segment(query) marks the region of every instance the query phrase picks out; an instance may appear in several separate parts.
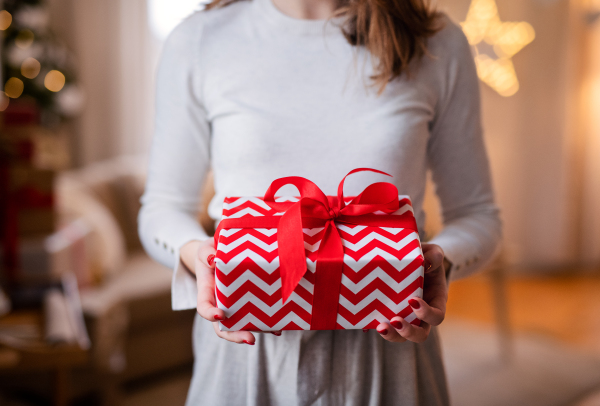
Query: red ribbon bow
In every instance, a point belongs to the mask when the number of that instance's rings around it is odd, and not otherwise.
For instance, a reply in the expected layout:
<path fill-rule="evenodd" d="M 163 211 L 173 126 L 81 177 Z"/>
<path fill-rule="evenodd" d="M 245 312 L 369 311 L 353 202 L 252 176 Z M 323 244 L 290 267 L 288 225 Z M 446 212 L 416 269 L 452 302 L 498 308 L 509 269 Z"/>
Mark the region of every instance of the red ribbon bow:
<path fill-rule="evenodd" d="M 282 284 L 282 297 L 284 304 L 299 283 L 307 269 L 303 233 L 302 228 L 326 227 L 318 250 L 314 290 L 313 294 L 311 330 L 335 329 L 338 303 L 342 277 L 344 252 L 341 238 L 335 223 L 353 225 L 361 225 L 412 229 L 417 232 L 416 221 L 410 212 L 400 215 L 390 215 L 399 209 L 398 190 L 393 184 L 385 182 L 371 184 L 359 195 L 346 205 L 344 201 L 343 188 L 346 177 L 356 172 L 369 171 L 391 176 L 385 172 L 368 168 L 358 168 L 349 172 L 339 184 L 337 197 L 327 197 L 313 182 L 301 177 L 286 177 L 274 180 L 263 198 L 265 203 L 278 212 L 284 212 L 283 216 L 248 217 L 223 219 L 219 225 L 215 235 L 215 246 L 222 228 L 278 228 L 277 235 L 279 261 Z M 296 202 L 275 202 L 275 193 L 282 187 L 289 184 L 296 186 L 300 193 L 300 199 Z M 389 215 L 372 214 L 378 211 L 384 212 Z"/>

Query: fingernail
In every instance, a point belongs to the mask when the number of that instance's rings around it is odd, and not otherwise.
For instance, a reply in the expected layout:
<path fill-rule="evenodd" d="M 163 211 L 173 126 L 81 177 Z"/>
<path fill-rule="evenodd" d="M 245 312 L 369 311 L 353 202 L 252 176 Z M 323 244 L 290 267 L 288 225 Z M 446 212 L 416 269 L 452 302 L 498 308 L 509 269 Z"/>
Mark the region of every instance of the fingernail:
<path fill-rule="evenodd" d="M 215 256 L 216 255 L 212 254 L 207 257 L 207 262 L 209 266 L 212 266 L 214 262 Z"/>
<path fill-rule="evenodd" d="M 428 271 L 431 267 L 432 266 L 430 262 L 426 259 L 424 261 L 424 267 L 425 271 Z"/>
<path fill-rule="evenodd" d="M 365 328 L 361 330 L 365 333 L 369 331 L 369 329 Z"/>
<path fill-rule="evenodd" d="M 224 320 L 225 318 L 222 317 L 218 315 L 215 315 L 214 318 L 215 320 L 220 321 Z"/>
<path fill-rule="evenodd" d="M 280 332 L 276 332 L 272 331 L 271 333 L 276 336 L 280 336 L 283 334 Z"/>
<path fill-rule="evenodd" d="M 394 328 L 399 330 L 403 328 L 403 326 L 401 322 L 397 320 L 393 320 L 395 321 L 391 321 L 390 323 Z"/>
<path fill-rule="evenodd" d="M 415 299 L 412 299 L 408 300 L 409 305 L 414 309 L 419 309 L 420 307 L 420 303 Z"/>
<path fill-rule="evenodd" d="M 250 345 L 255 345 L 255 344 L 254 342 L 250 342 L 246 340 L 243 340 L 243 343 Z"/>
<path fill-rule="evenodd" d="M 387 335 L 388 334 L 388 330 L 387 329 L 383 329 L 381 330 L 377 330 L 379 334 L 383 335 Z"/>

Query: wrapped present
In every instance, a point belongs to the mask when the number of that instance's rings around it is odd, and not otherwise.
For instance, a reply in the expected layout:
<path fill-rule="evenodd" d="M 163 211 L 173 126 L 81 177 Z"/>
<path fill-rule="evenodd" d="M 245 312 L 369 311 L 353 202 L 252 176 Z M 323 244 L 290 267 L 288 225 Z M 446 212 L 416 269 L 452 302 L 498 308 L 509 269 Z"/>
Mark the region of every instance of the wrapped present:
<path fill-rule="evenodd" d="M 9 283 L 15 282 L 16 276 L 16 271 L 20 267 L 18 254 L 19 250 L 19 238 L 25 236 L 37 236 L 52 233 L 55 227 L 55 219 L 53 189 L 54 171 L 37 169 L 25 164 L 11 164 L 5 161 L 0 161 L 0 234 L 2 239 L 3 261 L 3 266 L 6 272 Z"/>
<path fill-rule="evenodd" d="M 246 330 L 255 331 L 359 329 L 372 329 L 398 315 L 413 324 L 420 324 L 408 303 L 411 297 L 422 297 L 424 262 L 417 228 L 409 196 L 399 196 L 395 186 L 386 182 L 374 183 L 354 198 L 344 198 L 343 193 L 344 178 L 338 187 L 338 196 L 327 196 L 312 182 L 299 176 L 276 179 L 263 197 L 229 197 L 225 199 L 222 219 L 215 235 L 216 257 L 216 291 L 217 307 L 225 311 L 226 320 L 220 322 L 220 330 L 231 331 Z M 274 197 L 278 189 L 287 184 L 297 186 L 301 197 Z M 360 168 L 350 172 L 370 171 L 386 174 L 377 170 Z"/>
<path fill-rule="evenodd" d="M 53 187 L 55 172 L 50 170 L 37 169 L 28 165 L 22 165 L 16 164 L 11 166 L 8 170 L 9 176 L 9 190 L 6 198 L 8 205 L 14 206 L 17 214 L 16 219 L 18 232 L 20 236 L 28 236 L 52 233 L 55 229 L 55 217 Z"/>
<path fill-rule="evenodd" d="M 51 129 L 36 125 L 21 125 L 19 126 L 9 126 L 0 128 L 0 158 L 6 162 L 28 164 L 37 169 L 62 170 L 67 169 L 71 164 L 69 145 L 69 135 L 68 130 L 65 126 L 61 126 Z"/>

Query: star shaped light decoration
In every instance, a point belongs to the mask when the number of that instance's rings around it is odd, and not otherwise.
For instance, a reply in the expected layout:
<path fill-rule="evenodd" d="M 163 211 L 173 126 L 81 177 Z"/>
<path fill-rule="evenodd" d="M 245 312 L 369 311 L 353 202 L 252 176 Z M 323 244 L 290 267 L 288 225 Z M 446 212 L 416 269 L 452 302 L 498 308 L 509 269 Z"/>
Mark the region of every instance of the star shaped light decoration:
<path fill-rule="evenodd" d="M 528 22 L 501 22 L 495 0 L 472 0 L 465 21 L 461 23 L 462 29 L 475 52 L 475 61 L 479 78 L 501 95 L 507 97 L 516 93 L 520 87 L 512 60 L 513 56 L 535 39 L 535 33 L 533 27 Z"/>

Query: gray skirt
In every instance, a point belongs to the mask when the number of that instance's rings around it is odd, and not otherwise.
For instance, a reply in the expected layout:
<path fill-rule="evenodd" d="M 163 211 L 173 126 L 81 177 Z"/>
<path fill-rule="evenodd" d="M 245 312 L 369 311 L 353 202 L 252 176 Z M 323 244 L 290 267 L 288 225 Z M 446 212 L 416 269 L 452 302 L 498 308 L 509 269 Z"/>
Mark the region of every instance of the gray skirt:
<path fill-rule="evenodd" d="M 373 329 L 366 333 L 360 330 L 314 331 L 284 331 L 280 337 L 267 333 L 257 333 L 256 345 L 236 344 L 218 338 L 209 322 L 196 315 L 193 332 L 193 341 L 195 358 L 194 371 L 187 399 L 186 406 L 352 406 L 385 406 L 389 405 L 418 406 L 449 405 L 449 400 L 437 329 L 433 328 L 425 343 L 391 343 L 383 339 Z"/>

